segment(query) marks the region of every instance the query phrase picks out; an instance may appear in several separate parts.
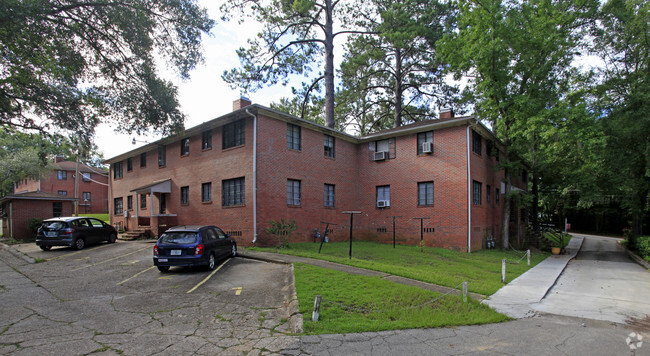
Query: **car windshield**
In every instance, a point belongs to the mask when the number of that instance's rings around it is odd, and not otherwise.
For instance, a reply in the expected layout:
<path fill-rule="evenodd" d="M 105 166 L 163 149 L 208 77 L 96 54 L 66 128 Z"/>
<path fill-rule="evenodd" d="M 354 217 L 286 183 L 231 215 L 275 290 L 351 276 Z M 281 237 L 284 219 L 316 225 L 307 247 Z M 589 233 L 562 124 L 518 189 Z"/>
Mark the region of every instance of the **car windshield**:
<path fill-rule="evenodd" d="M 197 239 L 197 234 L 194 232 L 166 232 L 161 236 L 160 243 L 179 244 L 189 244 L 196 243 Z"/>
<path fill-rule="evenodd" d="M 57 221 L 54 221 L 50 222 L 44 222 L 42 226 L 44 229 L 51 230 L 59 230 L 67 227 L 67 223 L 65 222 Z"/>

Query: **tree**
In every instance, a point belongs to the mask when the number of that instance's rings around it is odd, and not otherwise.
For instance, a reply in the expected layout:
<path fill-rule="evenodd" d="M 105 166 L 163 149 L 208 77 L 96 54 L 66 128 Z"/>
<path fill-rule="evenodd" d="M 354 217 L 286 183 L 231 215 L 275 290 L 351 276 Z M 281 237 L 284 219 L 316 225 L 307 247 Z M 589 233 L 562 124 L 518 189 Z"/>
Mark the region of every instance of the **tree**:
<path fill-rule="evenodd" d="M 461 0 L 459 4 L 458 31 L 445 36 L 442 46 L 442 57 L 453 69 L 457 78 L 466 73 L 470 75 L 469 86 L 474 96 L 477 116 L 491 122 L 493 128 L 504 144 L 504 155 L 500 166 L 504 170 L 506 187 L 504 205 L 502 241 L 504 248 L 508 248 L 512 174 L 522 169 L 522 163 L 513 149 L 514 132 L 531 118 L 544 116 L 544 112 L 558 105 L 567 91 L 567 79 L 571 77 L 571 64 L 580 45 L 585 24 L 592 19 L 597 8 L 597 1 L 587 0 L 536 0 L 524 2 L 513 0 L 491 0 L 485 1 Z"/>
<path fill-rule="evenodd" d="M 444 67 L 436 56 L 436 43 L 442 36 L 446 27 L 444 23 L 451 20 L 451 5 L 433 0 L 374 0 L 372 3 L 375 14 L 367 14 L 362 26 L 371 33 L 351 37 L 347 45 L 348 50 L 341 68 L 341 74 L 345 87 L 352 96 L 348 96 L 350 104 L 358 103 L 357 95 L 365 101 L 364 105 L 376 108 L 374 115 L 376 120 L 390 122 L 389 126 L 400 127 L 405 119 L 409 123 L 436 115 L 433 108 L 448 105 L 455 94 L 455 88 L 447 84 L 444 77 Z"/>
<path fill-rule="evenodd" d="M 207 13 L 191 0 L 78 1 L 74 0 L 47 1 L 4 0 L 0 5 L 0 119 L 0 125 L 45 131 L 52 128 L 74 131 L 80 134 L 90 133 L 100 121 L 113 121 L 121 131 L 142 133 L 152 128 L 167 133 L 183 126 L 184 116 L 179 110 L 176 88 L 156 73 L 157 57 L 165 58 L 183 79 L 187 79 L 191 70 L 201 61 L 201 35 L 209 32 L 214 22 L 207 17 Z"/>
<path fill-rule="evenodd" d="M 335 87 L 334 82 L 334 40 L 337 36 L 356 32 L 347 30 L 334 31 L 334 18 L 341 19 L 342 23 L 351 8 L 338 0 L 271 0 L 267 2 L 260 0 L 240 0 L 225 3 L 221 9 L 229 16 L 236 10 L 240 10 L 242 17 L 251 16 L 265 26 L 255 39 L 249 40 L 249 48 L 240 48 L 237 52 L 242 64 L 241 68 L 223 72 L 222 78 L 233 86 L 242 88 L 246 91 L 255 90 L 266 84 L 274 84 L 281 82 L 286 86 L 290 75 L 297 74 L 307 75 L 313 70 L 312 66 L 324 57 L 324 71 L 308 85 L 304 93 L 304 102 L 309 101 L 309 95 L 323 78 L 325 82 L 325 125 L 331 128 L 335 127 L 334 110 Z M 251 11 L 250 15 L 246 14 L 247 8 Z"/>
<path fill-rule="evenodd" d="M 650 5 L 647 1 L 637 0 L 609 0 L 603 7 L 601 15 L 601 26 L 594 30 L 595 52 L 600 55 L 605 64 L 601 74 L 604 80 L 599 88 L 600 98 L 599 103 L 605 115 L 602 121 L 607 138 L 605 161 L 609 175 L 609 187 L 615 187 L 616 193 L 622 196 L 622 204 L 632 217 L 632 229 L 634 234 L 639 235 L 643 233 L 643 222 L 650 208 L 650 118 L 648 114 L 650 110 Z"/>

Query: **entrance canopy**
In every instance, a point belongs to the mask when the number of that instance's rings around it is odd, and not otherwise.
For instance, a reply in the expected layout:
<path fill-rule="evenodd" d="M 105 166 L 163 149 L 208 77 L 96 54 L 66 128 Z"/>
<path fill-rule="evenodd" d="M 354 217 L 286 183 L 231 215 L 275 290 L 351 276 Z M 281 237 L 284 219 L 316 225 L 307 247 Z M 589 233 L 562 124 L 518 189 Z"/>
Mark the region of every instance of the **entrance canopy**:
<path fill-rule="evenodd" d="M 134 189 L 130 191 L 138 194 L 155 193 L 171 193 L 171 178 L 155 181 L 151 183 Z"/>

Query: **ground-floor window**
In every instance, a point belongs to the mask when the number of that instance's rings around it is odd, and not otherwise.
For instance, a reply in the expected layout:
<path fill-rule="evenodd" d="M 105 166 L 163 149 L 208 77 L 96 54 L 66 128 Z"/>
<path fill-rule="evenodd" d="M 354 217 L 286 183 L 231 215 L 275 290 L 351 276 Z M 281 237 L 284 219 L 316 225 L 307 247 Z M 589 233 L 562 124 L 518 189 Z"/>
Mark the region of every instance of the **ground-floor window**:
<path fill-rule="evenodd" d="M 121 197 L 119 198 L 114 198 L 114 215 L 119 215 L 123 214 L 123 198 Z"/>

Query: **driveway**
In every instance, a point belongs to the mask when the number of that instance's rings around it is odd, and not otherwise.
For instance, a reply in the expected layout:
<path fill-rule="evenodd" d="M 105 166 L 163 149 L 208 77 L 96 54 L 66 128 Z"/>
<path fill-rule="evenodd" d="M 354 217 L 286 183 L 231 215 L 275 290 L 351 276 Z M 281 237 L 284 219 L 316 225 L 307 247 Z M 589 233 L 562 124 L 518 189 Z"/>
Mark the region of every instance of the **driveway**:
<path fill-rule="evenodd" d="M 569 263 L 555 285 L 541 302 L 533 306 L 535 310 L 554 314 L 607 321 L 619 323 L 642 324 L 650 325 L 650 273 L 629 258 L 619 243 L 620 239 L 587 235 L 577 235 L 585 238 L 583 244 L 575 259 Z"/>

